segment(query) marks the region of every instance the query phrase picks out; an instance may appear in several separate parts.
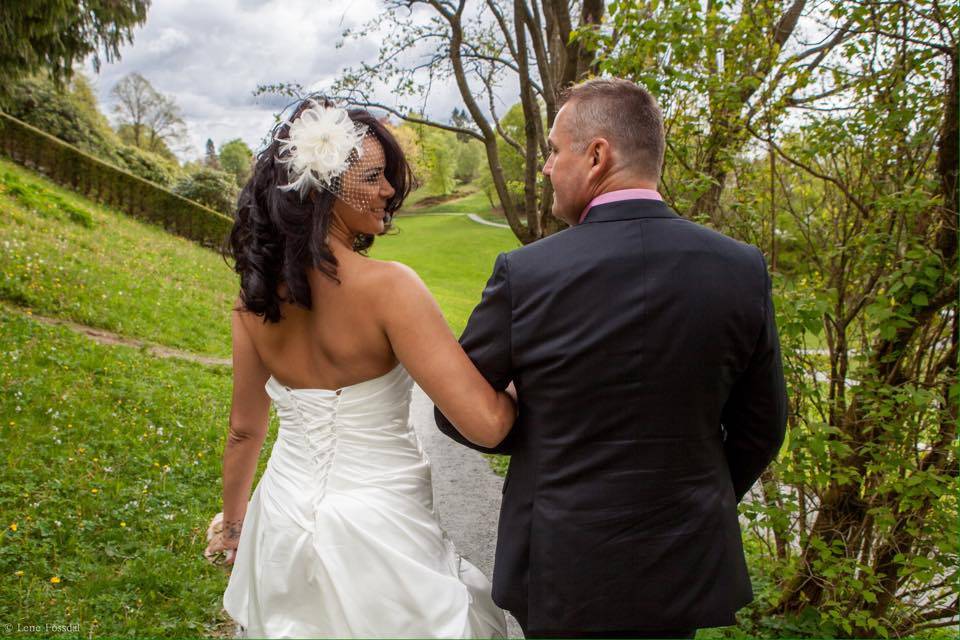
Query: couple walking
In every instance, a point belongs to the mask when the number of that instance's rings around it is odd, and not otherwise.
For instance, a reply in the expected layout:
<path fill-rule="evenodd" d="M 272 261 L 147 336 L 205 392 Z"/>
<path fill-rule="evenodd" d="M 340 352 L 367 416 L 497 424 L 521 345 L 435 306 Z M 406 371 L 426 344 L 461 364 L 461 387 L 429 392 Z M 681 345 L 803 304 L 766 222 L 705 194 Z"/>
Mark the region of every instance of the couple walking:
<path fill-rule="evenodd" d="M 306 100 L 276 129 L 241 196 L 230 243 L 242 289 L 233 318 L 234 392 L 224 463 L 224 529 L 209 548 L 237 553 L 223 603 L 245 635 L 256 637 L 492 637 L 505 635 L 504 608 L 515 616 L 528 637 L 692 637 L 697 628 L 735 624 L 734 612 L 752 599 L 737 517 L 737 505 L 775 455 L 784 437 L 786 402 L 768 273 L 760 251 L 677 216 L 656 192 L 665 146 L 661 111 L 648 91 L 624 80 L 590 80 L 569 89 L 549 136 L 550 154 L 542 170 L 554 189 L 553 213 L 571 227 L 500 257 L 458 344 L 421 279 L 404 265 L 368 259 L 362 252 L 384 229 L 410 189 L 410 170 L 396 141 L 372 115 Z M 511 455 L 500 516 L 493 583 L 457 554 L 434 514 L 429 464 L 408 418 L 414 381 L 435 401 L 438 428 L 467 447 Z M 272 402 L 279 418 L 279 431 L 265 472 L 248 501 Z"/>

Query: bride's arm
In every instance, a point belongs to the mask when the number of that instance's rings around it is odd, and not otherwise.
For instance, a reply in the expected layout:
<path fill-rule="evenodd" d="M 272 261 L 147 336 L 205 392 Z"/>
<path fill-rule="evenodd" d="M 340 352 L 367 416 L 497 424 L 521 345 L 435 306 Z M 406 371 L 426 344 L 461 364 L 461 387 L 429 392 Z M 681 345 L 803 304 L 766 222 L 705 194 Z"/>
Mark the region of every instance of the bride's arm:
<path fill-rule="evenodd" d="M 447 325 L 435 300 L 417 274 L 406 266 L 393 263 L 388 284 L 378 297 L 378 311 L 395 354 L 413 378 L 466 439 L 483 447 L 494 447 L 506 437 L 516 417 L 516 407 L 508 393 L 494 390 L 469 359 Z"/>
<path fill-rule="evenodd" d="M 228 437 L 225 445 L 223 457 L 223 538 L 227 548 L 236 548 L 259 456 L 268 429 L 270 400 L 264 388 L 270 374 L 263 364 L 241 319 L 240 312 L 234 311 L 232 315 L 233 355 L 233 388 Z"/>

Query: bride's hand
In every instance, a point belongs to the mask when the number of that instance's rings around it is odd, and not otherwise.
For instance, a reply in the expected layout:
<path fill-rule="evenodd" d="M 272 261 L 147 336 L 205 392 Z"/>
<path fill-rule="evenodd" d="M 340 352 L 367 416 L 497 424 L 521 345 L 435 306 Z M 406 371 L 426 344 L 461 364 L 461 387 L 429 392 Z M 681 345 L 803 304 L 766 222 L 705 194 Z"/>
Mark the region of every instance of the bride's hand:
<path fill-rule="evenodd" d="M 239 538 L 228 537 L 223 531 L 214 535 L 203 554 L 214 564 L 223 564 L 229 566 L 234 564 Z M 222 553 L 222 561 L 218 558 Z"/>
<path fill-rule="evenodd" d="M 233 565 L 235 559 L 240 537 L 242 520 L 223 522 L 222 513 L 218 513 L 213 519 L 208 527 L 207 535 L 208 545 L 204 552 L 204 556 L 210 561 L 215 564 Z"/>

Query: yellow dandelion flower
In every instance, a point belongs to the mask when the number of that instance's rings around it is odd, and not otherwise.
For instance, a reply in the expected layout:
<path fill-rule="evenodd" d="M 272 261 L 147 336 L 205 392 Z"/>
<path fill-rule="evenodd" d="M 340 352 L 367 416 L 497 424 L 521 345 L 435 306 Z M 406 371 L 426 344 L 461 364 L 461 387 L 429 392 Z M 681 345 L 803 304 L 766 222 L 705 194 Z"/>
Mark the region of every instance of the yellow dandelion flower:
<path fill-rule="evenodd" d="M 98 493 L 99 490 L 96 488 L 92 488 L 90 492 L 95 494 Z"/>
<path fill-rule="evenodd" d="M 17 523 L 11 523 L 9 526 L 10 529 L 15 532 L 16 530 L 17 532 L 18 527 Z"/>
<path fill-rule="evenodd" d="M 22 570 L 17 570 L 14 575 L 18 577 L 22 577 L 24 575 L 24 571 Z"/>
<path fill-rule="evenodd" d="M 121 521 L 120 523 L 120 527 L 126 527 L 126 525 L 125 521 Z"/>
<path fill-rule="evenodd" d="M 50 578 L 50 582 L 53 584 L 58 584 L 62 581 L 61 580 L 59 577 L 55 576 Z"/>

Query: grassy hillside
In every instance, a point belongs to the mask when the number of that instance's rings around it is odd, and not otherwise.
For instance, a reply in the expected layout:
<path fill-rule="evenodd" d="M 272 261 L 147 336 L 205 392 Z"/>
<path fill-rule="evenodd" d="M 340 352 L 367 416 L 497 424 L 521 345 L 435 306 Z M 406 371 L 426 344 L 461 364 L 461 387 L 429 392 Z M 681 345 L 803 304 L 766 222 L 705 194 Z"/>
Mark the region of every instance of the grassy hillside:
<path fill-rule="evenodd" d="M 69 330 L 36 321 L 32 313 L 68 319 L 146 341 L 207 355 L 227 357 L 230 346 L 228 315 L 236 290 L 236 278 L 218 254 L 79 197 L 14 164 L 0 159 L 0 360 L 0 437 L 6 445 L 0 485 L 0 620 L 78 622 L 81 632 L 59 637 L 134 636 L 197 636 L 220 632 L 227 620 L 219 613 L 226 576 L 201 558 L 207 521 L 220 507 L 220 458 L 225 438 L 231 385 L 229 367 L 155 358 L 143 349 L 101 345 Z M 436 295 L 453 329 L 459 332 L 476 302 L 497 254 L 517 245 L 509 231 L 478 225 L 462 217 L 401 217 L 393 234 L 378 239 L 371 255 L 377 258 L 403 261 L 419 271 Z M 273 425 L 260 462 L 261 473 L 276 430 Z"/>
<path fill-rule="evenodd" d="M 42 314 L 55 316 L 152 342 L 206 354 L 229 356 L 229 309 L 236 296 L 236 277 L 219 255 L 196 244 L 92 202 L 54 184 L 6 160 L 0 160 L 0 299 Z"/>

